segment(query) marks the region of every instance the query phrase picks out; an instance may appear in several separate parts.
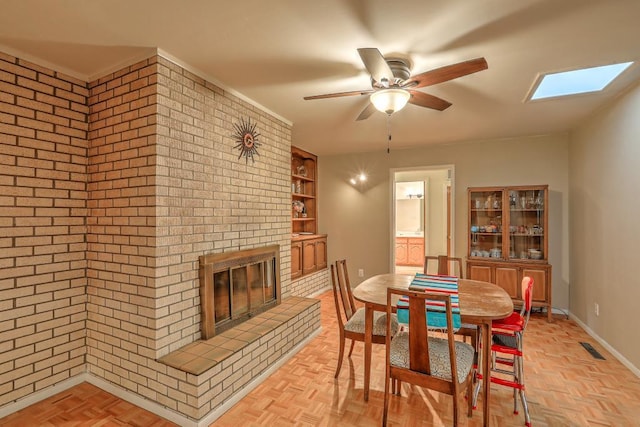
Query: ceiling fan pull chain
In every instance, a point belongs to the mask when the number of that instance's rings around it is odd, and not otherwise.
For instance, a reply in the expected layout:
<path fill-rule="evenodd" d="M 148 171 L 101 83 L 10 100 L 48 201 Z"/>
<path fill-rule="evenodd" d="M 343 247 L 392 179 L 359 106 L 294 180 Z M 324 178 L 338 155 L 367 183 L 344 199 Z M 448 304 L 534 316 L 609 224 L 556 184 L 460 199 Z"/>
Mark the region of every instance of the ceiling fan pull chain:
<path fill-rule="evenodd" d="M 387 123 L 388 139 L 388 143 L 387 154 L 390 154 L 390 147 L 391 139 L 392 139 L 390 126 L 391 114 L 387 114 Z"/>

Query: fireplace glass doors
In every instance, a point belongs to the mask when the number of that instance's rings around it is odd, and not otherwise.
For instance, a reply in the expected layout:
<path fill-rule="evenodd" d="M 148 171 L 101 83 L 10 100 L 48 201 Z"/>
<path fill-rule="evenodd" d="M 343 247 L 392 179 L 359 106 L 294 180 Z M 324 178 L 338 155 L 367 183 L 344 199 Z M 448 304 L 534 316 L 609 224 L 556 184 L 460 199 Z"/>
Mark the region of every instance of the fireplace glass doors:
<path fill-rule="evenodd" d="M 202 338 L 207 339 L 242 322 L 251 317 L 280 303 L 279 250 L 278 244 L 268 247 L 218 254 L 211 254 L 200 257 L 200 292 L 202 311 Z"/>

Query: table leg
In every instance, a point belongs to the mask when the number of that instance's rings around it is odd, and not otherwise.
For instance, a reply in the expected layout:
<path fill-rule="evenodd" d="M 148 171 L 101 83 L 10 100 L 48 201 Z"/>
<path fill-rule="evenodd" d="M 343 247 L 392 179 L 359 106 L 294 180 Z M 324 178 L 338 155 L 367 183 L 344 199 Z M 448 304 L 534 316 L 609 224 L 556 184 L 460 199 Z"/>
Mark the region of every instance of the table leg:
<path fill-rule="evenodd" d="M 365 360 L 364 367 L 364 400 L 368 401 L 369 396 L 371 363 L 373 323 L 373 308 L 370 304 L 365 304 L 365 335 L 364 348 L 365 346 L 364 355 Z"/>
<path fill-rule="evenodd" d="M 485 427 L 489 426 L 490 393 L 491 377 L 491 366 L 490 362 L 491 354 L 491 323 L 484 323 L 482 326 L 482 353 L 483 397 L 483 424 Z"/>

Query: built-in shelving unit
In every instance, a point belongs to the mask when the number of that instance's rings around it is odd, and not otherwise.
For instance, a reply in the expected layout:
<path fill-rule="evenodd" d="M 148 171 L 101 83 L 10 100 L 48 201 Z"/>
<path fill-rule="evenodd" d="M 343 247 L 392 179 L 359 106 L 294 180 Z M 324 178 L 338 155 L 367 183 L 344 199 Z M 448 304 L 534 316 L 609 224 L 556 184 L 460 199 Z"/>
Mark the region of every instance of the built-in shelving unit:
<path fill-rule="evenodd" d="M 291 174 L 292 214 L 291 279 L 323 269 L 327 267 L 327 235 L 317 234 L 317 156 L 313 154 L 296 147 L 291 147 Z"/>

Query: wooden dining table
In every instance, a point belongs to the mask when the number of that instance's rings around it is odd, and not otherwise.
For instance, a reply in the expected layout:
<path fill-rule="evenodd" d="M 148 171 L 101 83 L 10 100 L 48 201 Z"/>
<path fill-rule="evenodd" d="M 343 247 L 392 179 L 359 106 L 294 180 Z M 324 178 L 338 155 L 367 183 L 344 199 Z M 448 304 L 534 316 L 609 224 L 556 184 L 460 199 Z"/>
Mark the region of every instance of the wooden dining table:
<path fill-rule="evenodd" d="M 464 279 L 458 279 L 458 288 L 460 313 L 462 322 L 477 325 L 481 328 L 482 356 L 483 390 L 483 426 L 489 426 L 490 378 L 491 374 L 490 365 L 490 354 L 491 330 L 492 320 L 505 318 L 513 312 L 513 304 L 511 299 L 504 289 L 494 284 L 488 282 Z M 407 290 L 414 276 L 407 274 L 380 274 L 367 279 L 353 289 L 353 295 L 355 299 L 363 303 L 365 307 L 365 363 L 364 384 L 364 400 L 368 401 L 370 382 L 370 376 L 372 345 L 373 311 L 386 311 L 387 301 L 387 288 L 393 287 Z"/>

